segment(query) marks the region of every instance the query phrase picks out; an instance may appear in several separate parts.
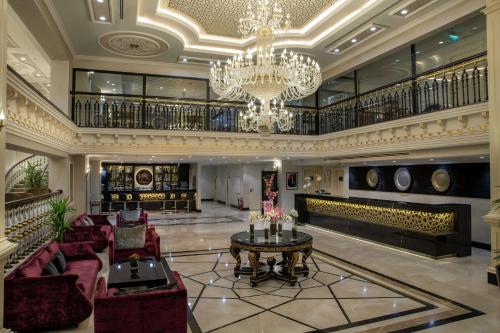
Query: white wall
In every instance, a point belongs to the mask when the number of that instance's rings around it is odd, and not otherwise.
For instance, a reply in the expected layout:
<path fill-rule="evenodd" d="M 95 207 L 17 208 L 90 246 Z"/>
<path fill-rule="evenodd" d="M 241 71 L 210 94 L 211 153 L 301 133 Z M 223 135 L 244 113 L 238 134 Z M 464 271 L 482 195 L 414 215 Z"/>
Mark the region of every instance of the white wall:
<path fill-rule="evenodd" d="M 4 159 L 5 157 L 5 173 L 7 173 L 10 168 L 22 160 L 32 155 L 32 154 L 22 152 L 13 150 L 6 149 L 5 152 Z"/>
<path fill-rule="evenodd" d="M 485 199 L 458 197 L 435 195 L 414 194 L 393 192 L 354 190 L 349 190 L 349 171 L 346 166 L 344 174 L 344 184 L 347 195 L 351 197 L 359 197 L 386 200 L 405 201 L 409 202 L 433 204 L 445 204 L 449 203 L 460 204 L 467 204 L 471 205 L 471 221 L 472 241 L 490 244 L 490 227 L 484 221 L 482 217 L 489 211 L 490 205 L 489 199 Z"/>
<path fill-rule="evenodd" d="M 211 166 L 202 166 L 202 174 L 201 179 L 196 180 L 201 183 L 201 200 L 213 200 L 215 197 L 215 182 L 216 172 L 215 167 Z"/>

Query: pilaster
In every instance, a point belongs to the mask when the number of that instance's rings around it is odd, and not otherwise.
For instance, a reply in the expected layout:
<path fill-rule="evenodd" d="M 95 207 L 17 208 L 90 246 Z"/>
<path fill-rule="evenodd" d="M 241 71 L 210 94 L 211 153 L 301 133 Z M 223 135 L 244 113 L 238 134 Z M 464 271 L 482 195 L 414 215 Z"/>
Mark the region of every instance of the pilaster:
<path fill-rule="evenodd" d="M 491 186 L 491 201 L 500 199 L 500 95 L 498 94 L 500 87 L 500 0 L 487 0 L 484 12 L 486 16 L 487 30 L 488 71 L 489 111 L 490 135 L 490 164 Z M 500 248 L 500 211 L 496 210 L 492 209 L 484 218 L 491 228 L 491 246 L 493 250 Z M 495 273 L 495 266 L 494 253 L 492 250 L 492 255 L 488 273 L 491 282 L 491 275 Z"/>

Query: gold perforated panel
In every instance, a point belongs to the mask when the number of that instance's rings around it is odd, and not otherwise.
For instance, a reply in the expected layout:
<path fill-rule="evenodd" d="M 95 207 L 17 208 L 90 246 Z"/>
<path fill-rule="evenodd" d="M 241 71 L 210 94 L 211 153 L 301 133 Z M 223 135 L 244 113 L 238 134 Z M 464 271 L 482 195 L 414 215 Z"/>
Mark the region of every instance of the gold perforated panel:
<path fill-rule="evenodd" d="M 204 28 L 207 33 L 217 35 L 233 37 L 241 37 L 238 32 L 238 19 L 243 16 L 248 6 L 248 1 L 238 0 L 212 0 L 208 1 L 190 0 L 168 0 L 162 2 L 161 6 L 171 8 L 193 18 L 196 22 Z M 310 21 L 335 2 L 335 0 L 280 0 L 278 4 L 282 7 L 285 14 L 290 14 L 291 28 L 300 28 Z"/>
<path fill-rule="evenodd" d="M 306 203 L 307 211 L 329 216 L 337 216 L 366 222 L 392 226 L 407 230 L 431 233 L 452 232 L 454 227 L 454 213 L 433 213 L 402 209 L 381 207 L 359 204 L 334 201 L 318 199 L 306 198 Z"/>
<path fill-rule="evenodd" d="M 165 200 L 165 193 L 141 193 L 140 192 L 139 197 L 141 201 L 156 200 Z"/>

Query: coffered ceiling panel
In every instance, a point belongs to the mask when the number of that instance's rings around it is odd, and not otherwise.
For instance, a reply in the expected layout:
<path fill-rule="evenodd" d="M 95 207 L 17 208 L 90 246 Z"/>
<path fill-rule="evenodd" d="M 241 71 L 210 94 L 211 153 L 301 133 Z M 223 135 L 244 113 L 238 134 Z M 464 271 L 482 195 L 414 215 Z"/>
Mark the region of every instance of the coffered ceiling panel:
<path fill-rule="evenodd" d="M 162 6 L 171 8 L 193 18 L 208 34 L 232 37 L 241 37 L 238 33 L 238 18 L 243 17 L 249 3 L 249 1 L 243 0 L 234 0 L 230 1 L 224 0 L 165 0 Z M 299 29 L 338 0 L 281 0 L 279 2 L 285 13 L 290 14 L 291 27 Z M 253 8 L 255 8 L 256 1 L 252 2 Z"/>

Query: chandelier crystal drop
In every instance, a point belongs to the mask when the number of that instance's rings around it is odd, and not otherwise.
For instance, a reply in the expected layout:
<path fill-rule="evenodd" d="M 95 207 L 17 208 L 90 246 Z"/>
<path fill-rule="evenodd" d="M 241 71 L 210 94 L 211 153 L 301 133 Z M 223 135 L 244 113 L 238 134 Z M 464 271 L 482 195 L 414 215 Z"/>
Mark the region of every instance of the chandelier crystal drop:
<path fill-rule="evenodd" d="M 240 113 L 242 130 L 263 133 L 269 133 L 273 131 L 274 125 L 282 132 L 290 131 L 294 126 L 293 115 L 284 108 L 284 101 L 301 99 L 315 92 L 321 84 L 321 74 L 319 64 L 312 59 L 285 49 L 280 52 L 276 53 L 272 43 L 275 35 L 287 30 L 290 26 L 289 15 L 284 15 L 282 10 L 275 1 L 272 5 L 270 0 L 258 0 L 254 11 L 250 3 L 244 18 L 239 19 L 239 31 L 244 37 L 251 34 L 256 36 L 256 45 L 254 49 L 249 49 L 245 55 L 236 55 L 223 63 L 217 61 L 212 67 L 210 73 L 210 84 L 213 90 L 220 96 L 228 99 L 250 101 L 248 109 Z M 255 100 L 260 101 L 260 107 L 256 107 Z M 275 106 L 279 100 L 279 107 Z"/>

